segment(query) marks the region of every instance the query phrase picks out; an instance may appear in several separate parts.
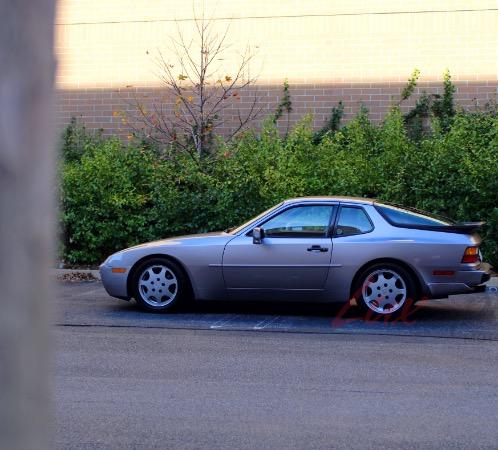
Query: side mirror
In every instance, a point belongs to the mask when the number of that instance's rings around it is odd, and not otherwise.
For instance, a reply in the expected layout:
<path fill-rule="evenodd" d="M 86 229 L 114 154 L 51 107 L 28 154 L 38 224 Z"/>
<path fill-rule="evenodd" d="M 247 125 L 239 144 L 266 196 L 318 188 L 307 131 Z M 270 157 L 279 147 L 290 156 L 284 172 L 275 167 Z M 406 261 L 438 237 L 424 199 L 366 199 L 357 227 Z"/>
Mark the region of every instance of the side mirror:
<path fill-rule="evenodd" d="M 264 237 L 264 229 L 259 227 L 257 227 L 252 230 L 253 242 L 253 244 L 261 244 Z"/>

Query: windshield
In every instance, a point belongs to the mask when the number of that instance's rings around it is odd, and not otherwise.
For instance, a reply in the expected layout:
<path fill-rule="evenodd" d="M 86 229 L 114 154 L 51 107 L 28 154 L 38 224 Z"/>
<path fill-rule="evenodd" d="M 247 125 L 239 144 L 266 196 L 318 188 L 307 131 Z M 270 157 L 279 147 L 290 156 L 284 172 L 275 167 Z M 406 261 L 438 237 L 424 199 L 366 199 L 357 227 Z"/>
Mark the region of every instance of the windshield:
<path fill-rule="evenodd" d="M 272 211 L 280 207 L 283 203 L 283 202 L 279 203 L 279 204 L 268 209 L 257 216 L 237 227 L 226 230 L 227 233 L 232 234 L 236 234 L 243 229 L 249 226 L 251 223 L 256 221 Z"/>
<path fill-rule="evenodd" d="M 375 206 L 388 222 L 394 225 L 401 226 L 447 226 L 454 225 L 455 222 L 443 216 L 408 207 L 404 207 L 386 202 L 381 203 L 376 203 Z"/>

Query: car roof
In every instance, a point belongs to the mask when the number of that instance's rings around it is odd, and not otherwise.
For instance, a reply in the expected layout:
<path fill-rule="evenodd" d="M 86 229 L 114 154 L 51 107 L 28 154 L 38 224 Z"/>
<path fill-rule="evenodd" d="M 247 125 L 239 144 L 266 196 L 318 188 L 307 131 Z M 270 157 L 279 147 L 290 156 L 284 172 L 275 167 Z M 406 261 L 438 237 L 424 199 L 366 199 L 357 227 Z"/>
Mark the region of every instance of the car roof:
<path fill-rule="evenodd" d="M 327 201 L 344 202 L 362 204 L 372 204 L 376 201 L 374 199 L 364 198 L 359 197 L 337 196 L 317 196 L 315 197 L 300 197 L 288 199 L 284 201 L 284 204 L 288 204 L 304 202 L 320 202 Z"/>

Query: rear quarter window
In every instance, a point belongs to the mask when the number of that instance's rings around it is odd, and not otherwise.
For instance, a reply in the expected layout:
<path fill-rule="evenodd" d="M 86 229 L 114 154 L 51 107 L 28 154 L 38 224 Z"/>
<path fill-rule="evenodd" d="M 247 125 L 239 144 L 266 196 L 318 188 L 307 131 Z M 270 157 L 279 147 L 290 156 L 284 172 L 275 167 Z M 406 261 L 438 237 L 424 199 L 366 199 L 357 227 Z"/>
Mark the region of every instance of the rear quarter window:
<path fill-rule="evenodd" d="M 363 208 L 354 206 L 341 206 L 337 223 L 335 234 L 336 237 L 345 236 L 350 236 L 367 233 L 373 230 L 373 225 Z"/>
<path fill-rule="evenodd" d="M 375 207 L 387 221 L 393 225 L 404 227 L 404 226 L 411 227 L 421 226 L 426 227 L 434 227 L 449 226 L 454 224 L 454 222 L 447 218 L 426 212 L 414 209 L 402 207 L 396 205 L 382 204 L 376 204 Z"/>

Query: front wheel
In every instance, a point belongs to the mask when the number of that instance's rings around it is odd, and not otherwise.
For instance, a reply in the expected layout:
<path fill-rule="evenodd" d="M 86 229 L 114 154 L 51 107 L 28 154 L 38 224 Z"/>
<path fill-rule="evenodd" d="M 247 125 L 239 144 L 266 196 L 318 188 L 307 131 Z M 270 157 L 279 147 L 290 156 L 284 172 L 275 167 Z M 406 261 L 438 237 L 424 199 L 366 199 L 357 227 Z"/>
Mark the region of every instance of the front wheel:
<path fill-rule="evenodd" d="M 132 283 L 133 287 L 134 297 L 140 307 L 143 309 L 151 311 L 166 311 L 175 308 L 182 300 L 185 296 L 186 286 L 185 278 L 183 272 L 177 264 L 167 259 L 161 258 L 154 258 L 144 262 L 135 270 Z"/>
<path fill-rule="evenodd" d="M 366 312 L 370 317 L 375 316 L 382 316 L 387 319 L 397 317 L 403 314 L 407 315 L 416 300 L 417 293 L 416 284 L 411 275 L 403 268 L 395 264 L 384 264 L 382 263 L 371 266 L 361 273 L 353 290 L 353 297 L 356 298 L 358 306 Z"/>

